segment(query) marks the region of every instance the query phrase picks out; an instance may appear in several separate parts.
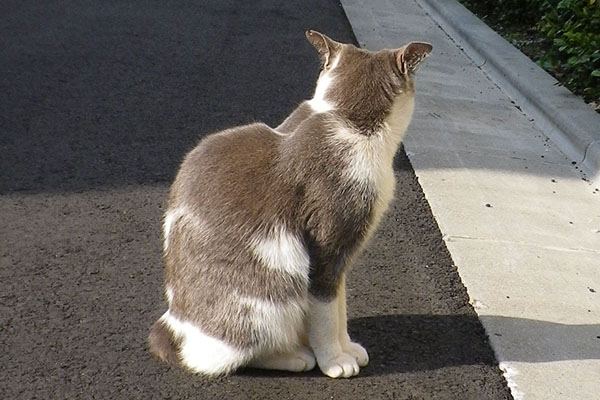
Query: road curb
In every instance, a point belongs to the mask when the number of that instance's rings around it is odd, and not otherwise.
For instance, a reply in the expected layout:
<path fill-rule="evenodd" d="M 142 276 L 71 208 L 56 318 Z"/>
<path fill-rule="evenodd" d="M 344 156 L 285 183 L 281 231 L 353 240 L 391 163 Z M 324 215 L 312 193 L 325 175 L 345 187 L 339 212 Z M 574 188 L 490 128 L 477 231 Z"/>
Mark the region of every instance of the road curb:
<path fill-rule="evenodd" d="M 440 26 L 486 73 L 527 114 L 534 119 L 535 123 L 540 127 L 569 159 L 573 160 L 586 175 L 589 181 L 600 182 L 600 116 L 594 111 L 580 98 L 559 84 L 557 80 L 547 73 L 458 2 L 445 0 L 415 0 Z"/>

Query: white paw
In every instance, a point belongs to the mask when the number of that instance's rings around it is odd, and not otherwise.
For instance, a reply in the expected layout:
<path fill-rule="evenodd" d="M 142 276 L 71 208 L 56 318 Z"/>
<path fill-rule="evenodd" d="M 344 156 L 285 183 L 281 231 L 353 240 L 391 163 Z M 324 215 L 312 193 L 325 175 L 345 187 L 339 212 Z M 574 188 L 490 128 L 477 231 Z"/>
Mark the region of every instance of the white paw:
<path fill-rule="evenodd" d="M 318 363 L 321 370 L 327 376 L 334 378 L 342 377 L 347 378 L 357 375 L 360 369 L 356 359 L 351 354 L 341 353 L 339 355 L 327 360 L 318 359 Z"/>
<path fill-rule="evenodd" d="M 367 352 L 365 348 L 359 344 L 354 342 L 349 342 L 342 346 L 344 352 L 354 357 L 357 363 L 361 368 L 367 365 L 369 361 L 369 357 Z"/>
<path fill-rule="evenodd" d="M 249 363 L 250 367 L 266 369 L 291 371 L 292 372 L 300 372 L 312 370 L 316 364 L 315 358 L 312 352 L 306 348 L 301 348 L 289 353 L 278 353 L 260 357 L 255 359 Z"/>
<path fill-rule="evenodd" d="M 301 371 L 309 371 L 315 367 L 316 364 L 317 366 L 317 361 L 314 354 L 313 353 L 309 348 L 305 347 L 300 347 L 296 353 L 296 356 L 304 362 L 304 367 Z"/>
<path fill-rule="evenodd" d="M 314 362 L 313 360 L 312 368 L 309 360 L 294 355 L 284 361 L 274 369 L 289 371 L 294 372 L 302 372 L 307 371 L 314 368 Z"/>

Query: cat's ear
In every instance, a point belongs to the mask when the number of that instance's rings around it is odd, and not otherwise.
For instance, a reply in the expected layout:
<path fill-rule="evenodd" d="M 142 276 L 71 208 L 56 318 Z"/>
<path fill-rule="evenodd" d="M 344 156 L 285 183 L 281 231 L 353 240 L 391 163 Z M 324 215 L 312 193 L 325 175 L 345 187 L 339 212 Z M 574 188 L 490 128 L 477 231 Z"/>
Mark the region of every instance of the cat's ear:
<path fill-rule="evenodd" d="M 432 49 L 432 44 L 421 42 L 412 42 L 396 51 L 396 59 L 399 70 L 403 74 L 414 73 L 417 68 L 423 59 L 428 56 Z"/>
<path fill-rule="evenodd" d="M 310 30 L 305 33 L 308 40 L 316 49 L 320 55 L 323 66 L 327 69 L 331 66 L 331 64 L 342 47 L 343 45 L 331 39 L 325 35 L 315 31 Z"/>

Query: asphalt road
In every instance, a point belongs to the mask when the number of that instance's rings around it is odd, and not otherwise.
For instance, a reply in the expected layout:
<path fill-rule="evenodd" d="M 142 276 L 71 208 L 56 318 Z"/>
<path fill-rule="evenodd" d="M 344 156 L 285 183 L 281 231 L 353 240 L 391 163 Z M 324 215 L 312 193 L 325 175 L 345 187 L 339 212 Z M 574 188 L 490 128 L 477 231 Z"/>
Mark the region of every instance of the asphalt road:
<path fill-rule="evenodd" d="M 397 197 L 372 243 L 349 276 L 349 326 L 354 337 L 368 348 L 372 362 L 351 380 L 332 380 L 315 371 L 303 375 L 245 369 L 230 377 L 208 380 L 165 365 L 151 357 L 145 343 L 149 326 L 167 308 L 162 296 L 161 221 L 168 187 L 183 156 L 203 135 L 225 127 L 260 120 L 276 126 L 302 99 L 310 98 L 318 72 L 318 57 L 302 33 L 309 28 L 320 30 L 341 41 L 355 41 L 340 4 L 334 1 L 241 2 L 215 0 L 208 2 L 158 1 L 0 2 L 0 272 L 0 399 L 120 398 L 269 399 L 502 399 L 511 398 L 484 332 L 472 308 L 406 156 L 401 150 L 396 159 Z"/>

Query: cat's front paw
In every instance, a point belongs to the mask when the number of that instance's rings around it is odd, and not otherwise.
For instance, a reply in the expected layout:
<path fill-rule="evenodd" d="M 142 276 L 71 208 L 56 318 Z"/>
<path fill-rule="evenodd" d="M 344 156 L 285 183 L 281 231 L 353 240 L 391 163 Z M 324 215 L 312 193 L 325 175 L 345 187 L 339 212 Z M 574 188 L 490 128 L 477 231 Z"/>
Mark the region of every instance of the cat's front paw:
<path fill-rule="evenodd" d="M 317 358 L 317 362 L 322 372 L 326 375 L 332 378 L 340 378 L 338 377 L 348 378 L 358 374 L 360 369 L 356 359 L 352 354 L 341 353 L 340 354 L 330 359 L 325 360 Z"/>
<path fill-rule="evenodd" d="M 354 342 L 348 342 L 342 346 L 344 352 L 354 357 L 357 363 L 361 368 L 367 365 L 369 361 L 369 357 L 367 352 L 365 348 L 359 344 Z"/>

